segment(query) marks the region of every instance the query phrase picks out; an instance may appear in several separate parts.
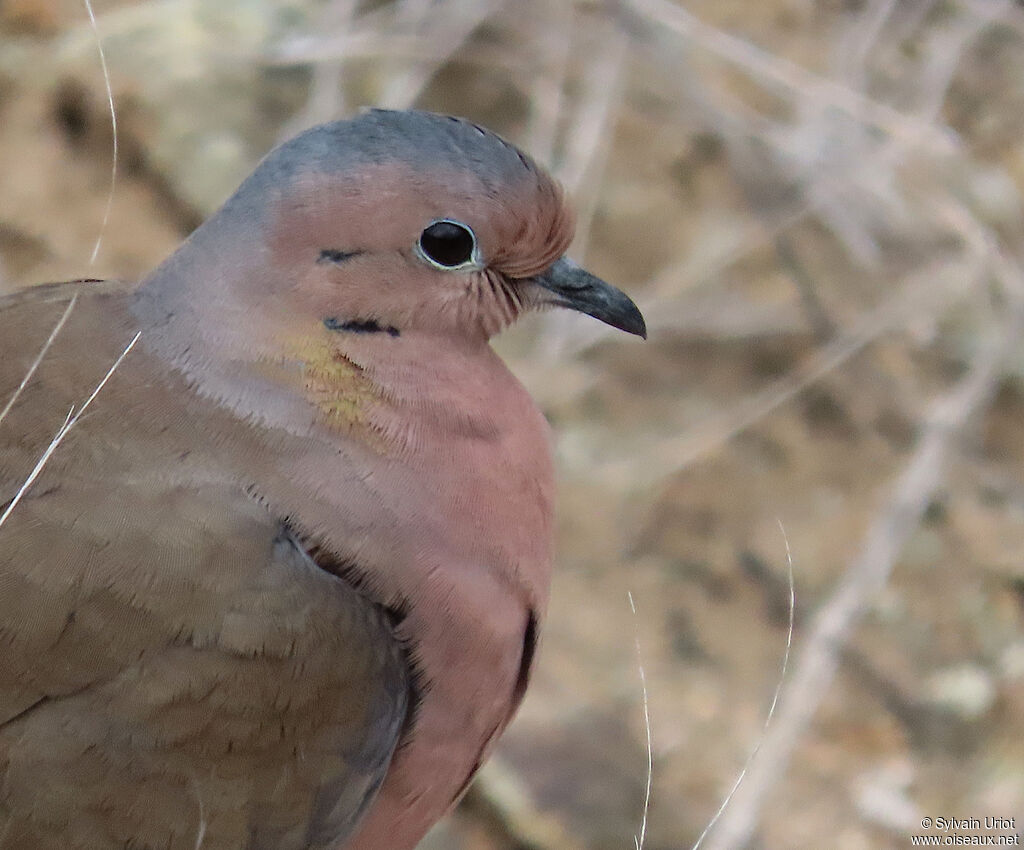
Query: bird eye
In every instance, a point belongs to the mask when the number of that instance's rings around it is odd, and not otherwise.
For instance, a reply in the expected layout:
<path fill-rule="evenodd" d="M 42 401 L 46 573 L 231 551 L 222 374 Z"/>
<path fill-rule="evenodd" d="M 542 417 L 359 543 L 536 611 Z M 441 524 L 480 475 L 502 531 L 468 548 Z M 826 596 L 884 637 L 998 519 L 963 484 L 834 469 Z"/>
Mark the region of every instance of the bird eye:
<path fill-rule="evenodd" d="M 476 240 L 473 231 L 467 226 L 453 220 L 437 220 L 424 229 L 419 238 L 418 244 L 420 252 L 431 263 L 443 269 L 451 269 L 460 267 L 473 262 L 476 249 Z"/>

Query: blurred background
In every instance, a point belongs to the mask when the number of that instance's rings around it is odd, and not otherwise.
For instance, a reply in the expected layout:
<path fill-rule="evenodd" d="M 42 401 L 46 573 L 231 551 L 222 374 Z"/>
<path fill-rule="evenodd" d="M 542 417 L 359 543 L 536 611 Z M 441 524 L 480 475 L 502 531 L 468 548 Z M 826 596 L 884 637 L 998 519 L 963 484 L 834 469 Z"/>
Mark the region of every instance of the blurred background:
<path fill-rule="evenodd" d="M 546 162 L 567 186 L 580 212 L 574 257 L 633 295 L 647 314 L 652 338 L 645 344 L 573 315 L 532 316 L 496 343 L 554 424 L 561 484 L 558 567 L 538 671 L 521 714 L 461 808 L 424 842 L 432 850 L 628 850 L 689 848 L 701 835 L 757 745 L 746 779 L 702 847 L 907 848 L 925 817 L 1016 818 L 1014 827 L 956 832 L 1018 836 L 1024 821 L 1024 351 L 1024 7 L 1000 0 L 240 0 L 94 0 L 118 121 L 118 177 L 98 257 L 89 262 L 109 203 L 112 132 L 96 37 L 82 0 L 0 0 L 0 292 L 52 279 L 144 275 L 228 195 L 276 140 L 368 104 L 450 111 L 489 125 Z M 793 648 L 773 723 L 763 731 L 787 649 L 790 562 L 795 588 Z M 650 723 L 651 803 L 644 822 L 648 763 L 645 693 Z"/>

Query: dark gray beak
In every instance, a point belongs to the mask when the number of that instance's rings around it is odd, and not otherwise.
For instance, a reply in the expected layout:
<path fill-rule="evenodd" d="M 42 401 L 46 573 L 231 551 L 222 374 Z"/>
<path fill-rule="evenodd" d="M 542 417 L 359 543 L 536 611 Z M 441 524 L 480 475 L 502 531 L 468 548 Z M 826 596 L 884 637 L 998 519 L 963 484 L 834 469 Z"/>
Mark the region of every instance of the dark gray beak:
<path fill-rule="evenodd" d="M 556 296 L 548 302 L 590 315 L 611 326 L 646 339 L 647 334 L 644 318 L 634 302 L 623 292 L 588 272 L 566 257 L 561 257 L 549 269 L 533 278 L 537 284 Z"/>

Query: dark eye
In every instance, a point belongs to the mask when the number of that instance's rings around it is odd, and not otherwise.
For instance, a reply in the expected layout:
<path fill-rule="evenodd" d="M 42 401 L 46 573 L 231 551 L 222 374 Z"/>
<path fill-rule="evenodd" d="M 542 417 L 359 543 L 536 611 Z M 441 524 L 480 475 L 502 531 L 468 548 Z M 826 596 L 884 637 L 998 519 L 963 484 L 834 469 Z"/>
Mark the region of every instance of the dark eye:
<path fill-rule="evenodd" d="M 440 220 L 432 223 L 420 234 L 419 247 L 425 258 L 437 266 L 448 269 L 460 267 L 472 261 L 474 257 L 476 242 L 475 237 L 471 229 L 465 225 L 451 220 Z"/>

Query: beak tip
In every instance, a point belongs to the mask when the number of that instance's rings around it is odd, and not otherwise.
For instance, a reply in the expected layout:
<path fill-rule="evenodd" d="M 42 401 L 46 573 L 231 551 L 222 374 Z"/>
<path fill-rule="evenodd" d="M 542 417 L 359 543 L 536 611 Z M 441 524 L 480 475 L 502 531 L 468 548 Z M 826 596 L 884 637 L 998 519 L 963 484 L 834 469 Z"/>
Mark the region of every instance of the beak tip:
<path fill-rule="evenodd" d="M 648 339 L 648 333 L 646 324 L 641 314 L 638 313 L 638 327 L 630 331 L 645 341 Z"/>
<path fill-rule="evenodd" d="M 619 329 L 638 337 L 646 341 L 648 338 L 648 333 L 645 325 L 642 322 L 638 325 L 631 324 L 625 327 L 620 327 Z"/>
<path fill-rule="evenodd" d="M 646 340 L 648 335 L 644 317 L 634 302 L 622 291 L 589 273 L 567 258 L 562 256 L 545 272 L 534 277 L 533 282 L 557 296 L 550 303 L 587 314 L 615 328 L 640 337 Z"/>
<path fill-rule="evenodd" d="M 623 294 L 622 298 L 624 303 L 619 305 L 615 319 L 607 322 L 618 329 L 646 340 L 648 336 L 647 326 L 644 317 L 635 303 Z"/>

